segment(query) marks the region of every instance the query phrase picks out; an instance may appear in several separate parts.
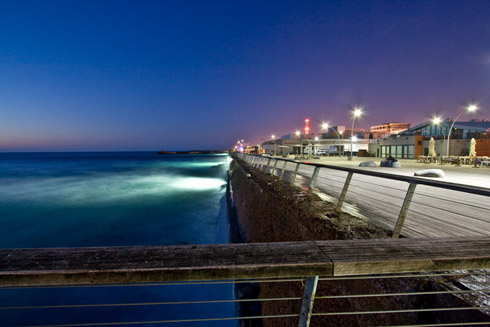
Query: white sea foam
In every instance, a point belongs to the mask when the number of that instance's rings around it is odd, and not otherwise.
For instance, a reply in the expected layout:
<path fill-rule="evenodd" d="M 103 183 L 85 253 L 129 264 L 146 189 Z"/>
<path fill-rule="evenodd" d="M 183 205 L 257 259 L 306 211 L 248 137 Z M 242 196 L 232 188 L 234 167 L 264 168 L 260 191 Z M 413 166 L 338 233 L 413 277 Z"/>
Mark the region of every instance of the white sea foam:
<path fill-rule="evenodd" d="M 75 205 L 88 202 L 97 203 L 132 199 L 141 196 L 167 196 L 181 192 L 220 191 L 225 184 L 224 180 L 219 178 L 199 177 L 193 177 L 178 175 L 148 175 L 144 176 L 138 175 L 77 177 L 69 177 L 28 180 L 13 185 L 0 188 L 0 202 L 15 202 L 22 201 L 26 203 L 61 203 L 65 205 Z"/>

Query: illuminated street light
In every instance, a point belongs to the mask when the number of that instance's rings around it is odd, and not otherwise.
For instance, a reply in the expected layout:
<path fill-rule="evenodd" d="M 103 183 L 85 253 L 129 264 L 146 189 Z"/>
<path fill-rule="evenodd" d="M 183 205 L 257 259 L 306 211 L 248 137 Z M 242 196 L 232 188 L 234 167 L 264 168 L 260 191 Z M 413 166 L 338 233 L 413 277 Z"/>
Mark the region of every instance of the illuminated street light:
<path fill-rule="evenodd" d="M 432 120 L 433 125 L 440 125 L 442 121 L 443 120 L 439 117 L 434 117 Z M 442 126 L 440 126 L 442 132 L 443 138 L 443 145 L 445 141 L 445 136 L 444 127 Z M 446 155 L 447 157 L 447 152 Z"/>
<path fill-rule="evenodd" d="M 276 156 L 276 149 L 275 138 L 275 134 L 272 134 L 271 136 L 273 141 L 274 147 L 274 156 Z"/>
<path fill-rule="evenodd" d="M 302 139 L 302 135 L 300 131 L 301 130 L 297 130 L 295 133 L 297 137 L 298 135 L 300 138 L 300 142 L 301 156 L 303 156 L 303 150 Z"/>
<path fill-rule="evenodd" d="M 362 114 L 363 113 L 361 108 L 354 108 L 353 114 L 353 118 L 351 131 L 351 135 L 352 136 L 353 136 L 354 130 L 354 123 L 356 118 L 361 116 Z M 352 160 L 353 152 L 353 143 L 354 139 L 351 137 L 351 145 L 349 160 Z"/>
<path fill-rule="evenodd" d="M 477 110 L 478 108 L 476 105 L 472 104 L 471 104 L 456 117 L 453 122 L 449 130 L 447 140 L 447 144 L 446 153 L 448 157 L 449 155 L 449 149 L 450 139 L 451 133 L 455 123 L 460 116 L 466 112 L 473 112 Z"/>

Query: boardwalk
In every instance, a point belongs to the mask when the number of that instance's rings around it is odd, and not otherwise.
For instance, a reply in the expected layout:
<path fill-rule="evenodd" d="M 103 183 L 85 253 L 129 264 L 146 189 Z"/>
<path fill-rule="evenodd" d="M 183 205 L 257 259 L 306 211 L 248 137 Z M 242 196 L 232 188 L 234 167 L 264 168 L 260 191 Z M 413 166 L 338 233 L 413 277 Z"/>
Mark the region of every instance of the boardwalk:
<path fill-rule="evenodd" d="M 490 199 L 486 196 L 470 194 L 422 185 L 418 185 L 415 192 L 402 232 L 402 236 L 414 238 L 427 237 L 490 236 Z M 393 230 L 405 196 L 408 186 L 406 182 L 397 181 L 376 177 L 354 174 L 342 210 L 357 216 L 364 217 L 388 229 Z M 447 171 L 447 180 L 481 187 L 485 185 L 490 188 L 490 168 L 467 168 L 444 166 L 436 166 L 432 167 L 422 164 L 418 166 L 411 165 L 405 164 L 412 167 L 399 170 L 391 168 L 365 168 L 371 170 L 413 176 L 413 171 L 430 168 L 441 168 Z M 315 186 L 316 193 L 326 200 L 336 204 L 347 176 L 347 172 L 321 168 Z M 306 188 L 313 173 L 314 167 L 301 164 L 296 181 L 296 185 Z M 296 165 L 288 162 L 285 168 L 284 179 L 289 180 Z M 283 163 L 279 162 L 276 167 L 275 175 L 280 176 Z M 352 162 L 345 165 L 357 166 L 359 162 Z M 336 159 L 339 165 L 346 162 Z M 330 161 L 321 163 L 332 164 Z M 462 174 L 463 169 L 468 174 Z"/>

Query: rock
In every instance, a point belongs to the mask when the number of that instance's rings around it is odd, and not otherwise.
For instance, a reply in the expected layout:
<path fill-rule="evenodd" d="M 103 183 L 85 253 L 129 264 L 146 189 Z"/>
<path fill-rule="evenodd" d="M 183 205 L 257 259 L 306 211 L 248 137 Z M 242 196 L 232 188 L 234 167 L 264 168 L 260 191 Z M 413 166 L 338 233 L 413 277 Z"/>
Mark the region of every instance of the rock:
<path fill-rule="evenodd" d="M 445 176 L 445 174 L 443 170 L 439 169 L 426 169 L 428 170 L 423 170 L 415 172 L 414 175 L 414 176 L 431 177 L 435 177 L 444 178 Z"/>
<path fill-rule="evenodd" d="M 359 165 L 359 167 L 376 167 L 376 165 L 374 161 L 363 161 L 365 162 L 361 162 Z"/>

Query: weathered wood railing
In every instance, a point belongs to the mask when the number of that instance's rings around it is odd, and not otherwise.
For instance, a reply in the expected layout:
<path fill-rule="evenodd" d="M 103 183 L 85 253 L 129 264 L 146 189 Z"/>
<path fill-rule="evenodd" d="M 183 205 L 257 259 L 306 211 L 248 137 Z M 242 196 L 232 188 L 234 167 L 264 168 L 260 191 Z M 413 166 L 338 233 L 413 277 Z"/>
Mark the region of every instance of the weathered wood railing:
<path fill-rule="evenodd" d="M 401 313 L 410 313 L 430 311 L 480 310 L 474 306 L 422 309 L 379 310 L 375 311 L 314 313 L 313 307 L 319 275 L 325 278 L 336 276 L 363 276 L 375 274 L 448 271 L 467 269 L 490 269 L 490 238 L 462 238 L 458 239 L 392 239 L 271 243 L 133 247 L 23 249 L 0 249 L 0 287 L 70 285 L 140 283 L 199 280 L 204 281 L 245 279 L 305 277 L 305 285 L 300 312 L 264 316 L 223 317 L 200 319 L 162 320 L 157 323 L 165 323 L 274 318 L 278 319 L 297 318 L 299 327 L 308 327 L 312 316 L 333 315 L 355 315 Z M 358 296 L 392 296 L 396 294 L 368 294 Z M 299 298 L 273 298 L 260 300 L 291 300 Z M 231 301 L 199 301 L 198 303 L 230 302 Z M 452 291 L 437 291 L 432 294 L 448 294 Z M 42 306 L 37 308 L 74 307 L 63 306 Z M 398 295 L 416 295 L 416 293 L 401 293 Z M 158 304 L 177 304 L 176 301 Z M 347 299 L 357 295 L 344 295 Z M 198 302 L 178 302 L 181 304 Z M 140 304 L 130 303 L 131 307 Z M 23 307 L 29 310 L 36 307 Z M 121 307 L 127 304 L 116 304 Z M 100 323 L 105 325 L 113 323 Z"/>
<path fill-rule="evenodd" d="M 393 239 L 267 243 L 141 247 L 62 248 L 38 249 L 0 249 L 0 286 L 20 285 L 90 284 L 97 283 L 127 283 L 142 282 L 277 277 L 366 275 L 371 274 L 450 270 L 457 269 L 490 268 L 490 238 L 434 239 Z"/>

